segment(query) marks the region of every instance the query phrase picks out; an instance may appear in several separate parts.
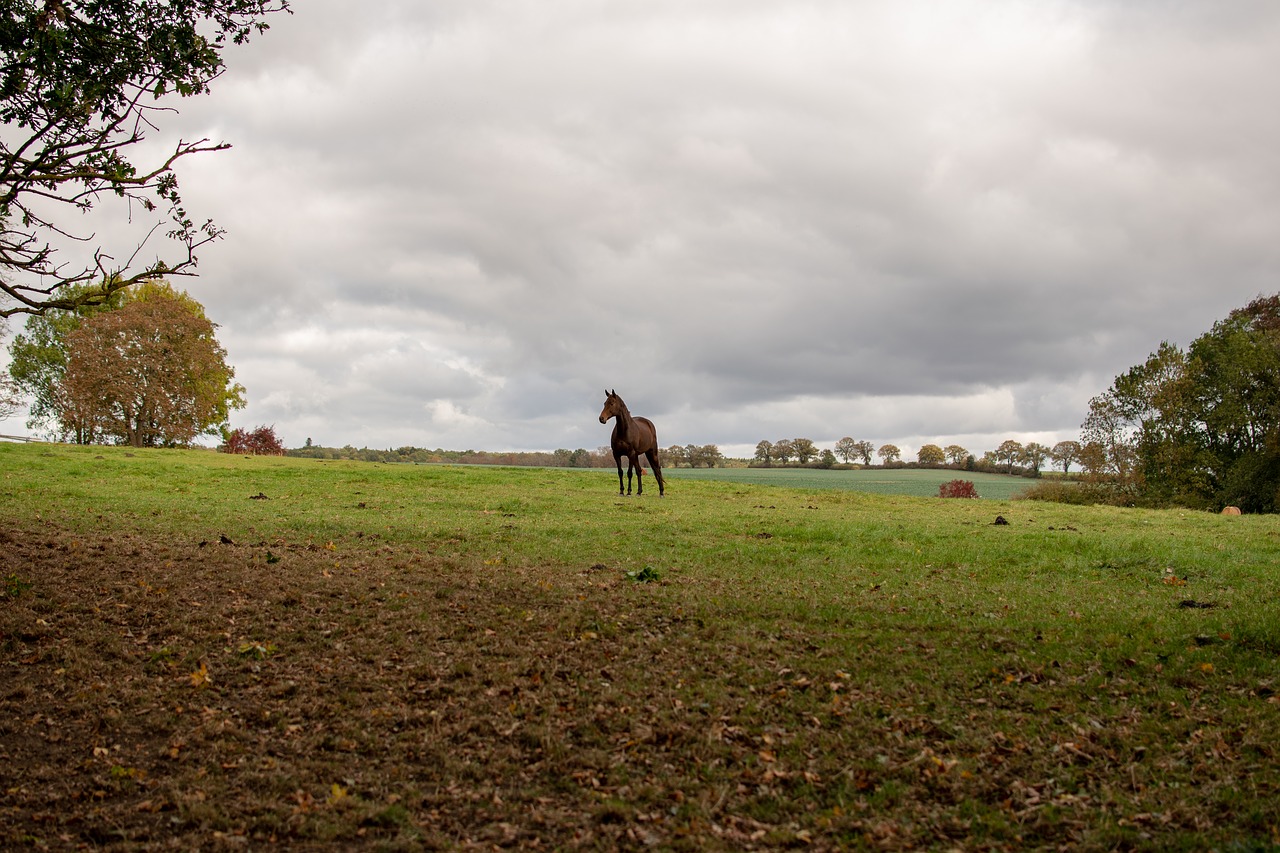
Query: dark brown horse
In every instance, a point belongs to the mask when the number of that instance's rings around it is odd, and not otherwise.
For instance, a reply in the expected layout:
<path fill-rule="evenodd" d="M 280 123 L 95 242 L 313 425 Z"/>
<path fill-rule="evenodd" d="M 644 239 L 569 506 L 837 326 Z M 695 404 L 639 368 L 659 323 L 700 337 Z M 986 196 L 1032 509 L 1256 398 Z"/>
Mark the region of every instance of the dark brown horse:
<path fill-rule="evenodd" d="M 651 421 L 643 417 L 633 417 L 622 399 L 613 391 L 607 391 L 605 404 L 599 417 L 600 423 L 605 424 L 611 418 L 617 418 L 611 437 L 611 448 L 617 466 L 619 482 L 619 494 L 623 495 L 622 457 L 626 456 L 628 460 L 626 496 L 631 494 L 632 473 L 634 469 L 637 482 L 636 495 L 643 493 L 643 471 L 639 459 L 641 453 L 646 457 L 658 482 L 660 497 L 664 495 L 665 487 L 658 455 L 658 446 L 655 427 Z"/>

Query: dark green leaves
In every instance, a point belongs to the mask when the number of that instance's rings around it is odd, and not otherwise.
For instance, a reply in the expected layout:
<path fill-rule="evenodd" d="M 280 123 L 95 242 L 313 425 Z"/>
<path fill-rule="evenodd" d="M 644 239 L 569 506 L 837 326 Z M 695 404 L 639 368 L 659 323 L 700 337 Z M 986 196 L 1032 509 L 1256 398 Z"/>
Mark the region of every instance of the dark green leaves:
<path fill-rule="evenodd" d="M 195 249 L 222 234 L 216 227 L 194 228 L 183 209 L 172 164 L 185 155 L 227 147 L 210 141 L 181 142 L 158 162 L 135 164 L 131 152 L 173 107 L 165 98 L 203 94 L 224 69 L 222 49 L 266 28 L 265 16 L 288 9 L 288 0 L 18 0 L 0 12 L 0 118 L 11 130 L 0 143 L 0 274 L 0 289 L 14 304 L 0 304 L 0 316 L 70 308 L 52 294 L 60 287 L 111 278 L 122 288 L 154 276 L 157 269 L 184 275 L 196 264 Z M 52 233 L 79 236 L 58 211 L 88 212 L 103 194 L 131 199 L 143 211 L 167 210 L 177 225 L 170 234 L 180 245 L 179 256 L 142 270 L 107 269 L 111 258 L 133 258 L 138 247 L 96 250 L 92 262 L 79 268 L 60 262 L 49 240 Z"/>

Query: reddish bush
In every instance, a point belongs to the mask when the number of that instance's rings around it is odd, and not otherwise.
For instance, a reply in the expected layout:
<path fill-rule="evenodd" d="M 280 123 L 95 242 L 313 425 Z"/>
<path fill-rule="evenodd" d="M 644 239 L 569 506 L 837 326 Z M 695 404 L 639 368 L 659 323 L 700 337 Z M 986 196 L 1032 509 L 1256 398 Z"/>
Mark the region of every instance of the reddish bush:
<path fill-rule="evenodd" d="M 218 449 L 222 452 L 234 454 L 248 454 L 248 433 L 243 429 L 237 428 L 226 435 L 226 440 Z"/>
<path fill-rule="evenodd" d="M 285 449 L 283 444 L 274 432 L 274 427 L 260 426 L 251 434 L 250 443 L 252 452 L 259 455 L 285 455 Z"/>
<path fill-rule="evenodd" d="M 973 482 L 959 479 L 956 479 L 940 485 L 939 496 L 945 498 L 968 498 L 975 499 L 979 497 Z"/>
<path fill-rule="evenodd" d="M 285 448 L 275 433 L 273 427 L 259 426 L 251 432 L 238 428 L 229 433 L 225 444 L 219 448 L 222 452 L 249 455 L 284 455 Z"/>

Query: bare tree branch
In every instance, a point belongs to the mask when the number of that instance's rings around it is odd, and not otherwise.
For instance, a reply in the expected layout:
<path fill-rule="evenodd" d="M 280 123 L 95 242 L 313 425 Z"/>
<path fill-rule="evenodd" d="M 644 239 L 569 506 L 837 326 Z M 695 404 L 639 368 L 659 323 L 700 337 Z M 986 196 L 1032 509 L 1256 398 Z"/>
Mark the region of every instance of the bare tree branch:
<path fill-rule="evenodd" d="M 183 207 L 174 167 L 185 156 L 229 149 L 227 142 L 181 140 L 159 162 L 140 168 L 129 155 L 158 125 L 158 115 L 177 111 L 164 97 L 200 95 L 224 72 L 222 50 L 265 30 L 268 14 L 289 11 L 288 0 L 194 0 L 188 3 L 152 0 L 27 0 L 0 13 L 0 201 L 0 317 L 74 308 L 106 299 L 111 293 L 160 276 L 194 275 L 198 249 L 223 235 L 210 220 L 197 227 Z M 115 267 L 113 254 L 99 245 L 88 263 L 61 260 L 55 239 L 90 245 L 96 235 L 77 234 L 56 211 L 90 212 L 109 195 L 126 200 L 130 223 L 136 208 L 169 218 L 173 254 L 139 269 L 135 264 L 158 229 L 159 222 L 127 253 L 128 261 Z M 76 296 L 58 295 L 60 289 L 102 281 L 101 288 L 77 288 Z"/>

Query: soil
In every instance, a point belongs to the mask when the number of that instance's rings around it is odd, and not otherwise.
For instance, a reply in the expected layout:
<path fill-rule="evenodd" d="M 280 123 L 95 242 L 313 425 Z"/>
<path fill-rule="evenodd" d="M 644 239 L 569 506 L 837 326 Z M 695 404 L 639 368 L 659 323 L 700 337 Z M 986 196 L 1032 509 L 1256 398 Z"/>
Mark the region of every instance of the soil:
<path fill-rule="evenodd" d="M 698 636 L 697 623 L 664 606 L 646 606 L 643 585 L 597 566 L 569 578 L 498 566 L 460 567 L 411 550 L 361 543 L 359 548 L 277 542 L 161 542 L 125 533 L 85 536 L 48 528 L 0 530 L 0 784 L 0 841 L 7 847 L 141 849 L 288 845 L 296 849 L 367 844 L 381 848 L 556 847 L 600 848 L 666 846 L 739 848 L 765 842 L 774 825 L 724 810 L 770 737 L 747 734 L 732 708 L 689 708 L 681 699 L 689 664 L 672 635 Z M 769 683 L 777 680 L 767 657 L 752 662 Z M 781 785 L 790 772 L 776 765 L 768 782 Z M 744 699 L 725 699 L 746 714 Z"/>

